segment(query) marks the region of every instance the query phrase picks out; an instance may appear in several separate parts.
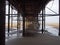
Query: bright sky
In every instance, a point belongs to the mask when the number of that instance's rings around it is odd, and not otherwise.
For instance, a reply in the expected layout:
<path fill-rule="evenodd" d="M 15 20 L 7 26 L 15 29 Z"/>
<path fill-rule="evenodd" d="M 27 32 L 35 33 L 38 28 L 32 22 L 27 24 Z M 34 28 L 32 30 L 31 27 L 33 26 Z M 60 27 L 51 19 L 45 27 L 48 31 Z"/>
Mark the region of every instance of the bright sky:
<path fill-rule="evenodd" d="M 50 9 L 54 11 L 58 14 L 59 14 L 59 0 L 55 0 L 50 2 L 49 2 L 46 7 L 49 7 Z M 53 17 L 46 17 L 46 23 L 58 23 L 59 21 L 59 16 L 53 16 L 55 17 L 51 16 Z M 46 14 L 56 14 L 54 13 L 48 9 L 46 8 L 45 11 Z M 6 14 L 8 14 L 8 6 L 6 6 Z M 17 13 L 14 9 L 14 14 L 16 12 Z M 6 17 L 6 22 L 8 20 Z M 10 10 L 10 12 L 11 12 L 11 11 Z"/>
<path fill-rule="evenodd" d="M 48 7 L 52 10 L 58 14 L 59 12 L 59 0 L 53 0 L 55 1 L 50 1 L 47 5 L 46 7 Z M 44 13 L 49 14 L 56 14 L 54 13 L 48 9 L 46 8 L 45 10 L 47 11 Z"/>
<path fill-rule="evenodd" d="M 49 8 L 58 14 L 59 14 L 59 0 L 56 0 L 49 2 L 46 7 L 50 7 Z M 51 17 L 46 17 L 46 23 L 59 23 L 59 16 L 49 16 Z M 46 12 L 44 13 L 49 14 L 56 14 L 54 13 L 48 9 L 46 8 Z"/>

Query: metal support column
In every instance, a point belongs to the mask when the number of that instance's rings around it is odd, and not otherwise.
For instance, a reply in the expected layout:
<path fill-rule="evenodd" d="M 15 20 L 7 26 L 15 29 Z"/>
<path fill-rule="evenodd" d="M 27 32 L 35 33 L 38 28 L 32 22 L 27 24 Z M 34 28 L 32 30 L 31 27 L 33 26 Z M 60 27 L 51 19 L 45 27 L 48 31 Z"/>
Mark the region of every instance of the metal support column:
<path fill-rule="evenodd" d="M 10 24 L 10 4 L 9 2 L 8 9 L 8 36 L 9 36 Z"/>
<path fill-rule="evenodd" d="M 44 31 L 43 24 L 43 8 L 42 11 L 42 35 L 43 33 L 43 29 Z"/>
<path fill-rule="evenodd" d="M 22 1 L 22 5 L 23 15 L 22 13 L 23 17 L 23 36 L 25 36 L 25 0 Z"/>
<path fill-rule="evenodd" d="M 25 16 L 23 16 L 23 36 L 25 36 Z"/>
<path fill-rule="evenodd" d="M 5 45 L 5 0 L 0 0 L 0 45 Z"/>
<path fill-rule="evenodd" d="M 43 31 L 45 30 L 45 6 L 43 6 L 44 8 L 42 10 L 42 33 L 43 35 Z"/>

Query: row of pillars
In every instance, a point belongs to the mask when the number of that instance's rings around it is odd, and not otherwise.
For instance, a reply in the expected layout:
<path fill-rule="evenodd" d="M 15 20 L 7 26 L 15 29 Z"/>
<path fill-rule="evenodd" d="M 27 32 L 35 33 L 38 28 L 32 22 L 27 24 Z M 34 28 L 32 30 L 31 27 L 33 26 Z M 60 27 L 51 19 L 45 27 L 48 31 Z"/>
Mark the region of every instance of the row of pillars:
<path fill-rule="evenodd" d="M 0 45 L 5 45 L 5 0 L 0 0 Z M 59 5 L 59 27 L 60 27 L 60 5 Z M 23 23 L 23 32 L 25 32 L 25 27 L 24 26 L 25 26 L 25 23 Z M 25 22 L 25 19 L 23 15 L 23 18 L 24 19 L 23 22 Z M 59 28 L 59 35 L 60 35 L 60 28 Z M 25 15 L 25 14 L 22 14 Z M 60 2 L 60 0 L 59 1 Z M 23 34 L 24 35 L 24 33 Z M 60 4 L 60 3 L 59 3 Z"/>

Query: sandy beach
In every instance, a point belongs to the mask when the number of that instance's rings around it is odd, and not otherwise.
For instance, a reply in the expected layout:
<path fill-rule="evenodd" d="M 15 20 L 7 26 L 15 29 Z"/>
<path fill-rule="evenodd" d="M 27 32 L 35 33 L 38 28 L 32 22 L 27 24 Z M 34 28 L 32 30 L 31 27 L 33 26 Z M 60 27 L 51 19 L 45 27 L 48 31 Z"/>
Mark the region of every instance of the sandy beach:
<path fill-rule="evenodd" d="M 57 28 L 58 30 L 59 26 L 59 23 L 47 23 L 44 25 L 52 26 L 50 27 Z M 13 24 L 12 25 L 13 28 L 17 28 L 17 24 L 15 23 Z M 8 27 L 8 24 L 4 25 L 7 27 Z M 10 26 L 11 28 L 11 23 Z M 22 25 L 24 24 L 19 24 Z M 21 27 L 21 26 L 20 25 L 20 27 Z"/>

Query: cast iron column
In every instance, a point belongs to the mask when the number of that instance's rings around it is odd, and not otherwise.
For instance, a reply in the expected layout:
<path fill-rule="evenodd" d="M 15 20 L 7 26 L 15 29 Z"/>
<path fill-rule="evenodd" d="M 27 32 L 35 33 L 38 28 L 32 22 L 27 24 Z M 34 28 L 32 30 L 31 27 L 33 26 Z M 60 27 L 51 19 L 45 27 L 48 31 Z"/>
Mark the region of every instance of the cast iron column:
<path fill-rule="evenodd" d="M 22 0 L 22 8 L 23 14 L 22 12 L 23 20 L 23 36 L 25 36 L 25 0 Z"/>
<path fill-rule="evenodd" d="M 43 9 L 42 7 L 42 33 L 43 35 L 43 31 L 45 30 L 45 5 L 42 5 Z"/>
<path fill-rule="evenodd" d="M 5 0 L 0 0 L 0 45 L 5 45 Z"/>
<path fill-rule="evenodd" d="M 10 25 L 10 4 L 9 2 L 8 9 L 8 35 L 9 37 Z"/>

